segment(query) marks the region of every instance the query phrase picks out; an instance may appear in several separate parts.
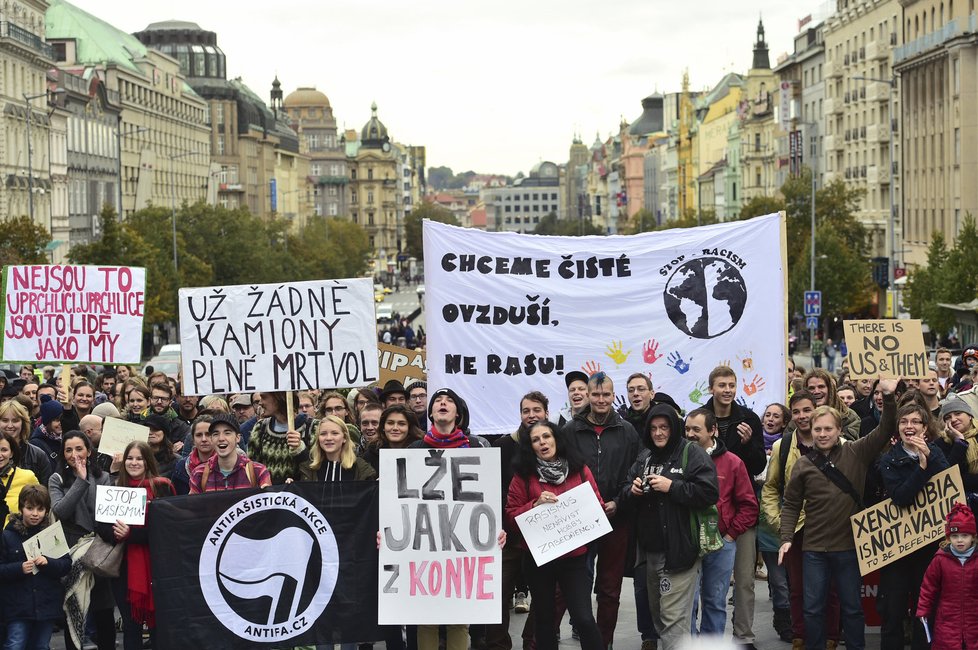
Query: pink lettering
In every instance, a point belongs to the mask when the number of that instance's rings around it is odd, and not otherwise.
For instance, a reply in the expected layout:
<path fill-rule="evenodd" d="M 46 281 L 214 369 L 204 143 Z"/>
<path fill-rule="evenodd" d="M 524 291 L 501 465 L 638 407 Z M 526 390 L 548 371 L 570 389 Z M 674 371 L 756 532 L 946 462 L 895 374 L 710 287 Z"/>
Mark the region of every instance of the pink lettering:
<path fill-rule="evenodd" d="M 428 595 L 424 588 L 424 586 L 421 579 L 428 564 L 428 561 L 423 561 L 417 568 L 414 562 L 410 562 L 410 594 L 414 597 L 419 591 L 421 595 Z"/>
<path fill-rule="evenodd" d="M 429 569 L 428 576 L 428 585 L 430 595 L 437 596 L 441 590 L 442 584 L 443 570 L 440 562 L 432 562 Z"/>
<path fill-rule="evenodd" d="M 478 588 L 476 596 L 477 600 L 487 600 L 492 599 L 492 594 L 486 591 L 486 583 L 492 582 L 492 576 L 488 574 L 489 565 L 494 562 L 494 557 L 481 557 L 477 559 L 479 564 L 478 579 Z"/>

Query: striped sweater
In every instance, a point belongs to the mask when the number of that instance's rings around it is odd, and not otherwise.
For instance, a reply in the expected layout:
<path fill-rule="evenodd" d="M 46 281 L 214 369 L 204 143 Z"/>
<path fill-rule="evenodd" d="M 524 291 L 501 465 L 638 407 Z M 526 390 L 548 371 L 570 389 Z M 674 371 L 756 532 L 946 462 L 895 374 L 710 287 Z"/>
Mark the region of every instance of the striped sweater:
<path fill-rule="evenodd" d="M 272 417 L 263 418 L 256 423 L 249 438 L 247 455 L 252 460 L 263 465 L 268 469 L 274 485 L 283 484 L 287 478 L 300 479 L 300 463 L 307 455 L 313 431 L 318 430 L 318 420 L 308 418 L 301 414 L 296 417 L 295 424 L 296 430 L 301 434 L 302 444 L 295 452 L 289 448 L 286 442 L 286 433 L 274 431 L 271 425 Z"/>

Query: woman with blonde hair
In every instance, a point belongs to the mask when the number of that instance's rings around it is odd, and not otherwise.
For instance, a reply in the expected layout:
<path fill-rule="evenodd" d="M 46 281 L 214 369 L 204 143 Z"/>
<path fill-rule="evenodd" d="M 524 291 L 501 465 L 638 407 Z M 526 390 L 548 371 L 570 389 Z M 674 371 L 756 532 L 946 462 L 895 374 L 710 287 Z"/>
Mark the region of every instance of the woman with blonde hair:
<path fill-rule="evenodd" d="M 367 461 L 356 456 L 355 447 L 346 424 L 341 418 L 332 415 L 328 415 L 320 421 L 317 436 L 309 454 L 309 462 L 300 466 L 300 480 L 318 482 L 323 481 L 328 482 L 358 480 L 376 480 L 377 474 Z"/>
<path fill-rule="evenodd" d="M 46 485 L 53 471 L 51 462 L 43 449 L 28 442 L 32 432 L 28 411 L 14 399 L 0 404 L 0 434 L 9 434 L 17 443 L 21 451 L 21 458 L 17 466 L 32 471 L 39 482 Z"/>

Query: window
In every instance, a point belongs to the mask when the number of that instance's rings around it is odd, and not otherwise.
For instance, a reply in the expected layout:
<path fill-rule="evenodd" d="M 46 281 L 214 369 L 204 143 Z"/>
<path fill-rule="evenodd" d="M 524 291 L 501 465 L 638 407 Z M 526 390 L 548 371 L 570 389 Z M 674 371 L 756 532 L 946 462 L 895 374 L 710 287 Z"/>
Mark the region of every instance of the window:
<path fill-rule="evenodd" d="M 225 136 L 222 134 L 217 135 L 216 150 L 217 155 L 225 155 Z"/>
<path fill-rule="evenodd" d="M 371 206 L 374 202 L 374 195 L 373 191 L 368 191 L 367 194 L 367 204 Z"/>
<path fill-rule="evenodd" d="M 372 168 L 368 168 L 368 180 L 372 180 L 373 178 L 373 170 Z"/>
<path fill-rule="evenodd" d="M 755 133 L 755 139 L 754 148 L 755 152 L 760 152 L 761 150 L 761 134 L 759 133 Z"/>
<path fill-rule="evenodd" d="M 351 180 L 357 180 L 357 171 L 355 168 L 351 168 L 350 172 L 351 174 Z"/>
<path fill-rule="evenodd" d="M 550 196 L 551 200 L 556 201 L 557 199 L 557 194 L 552 192 Z"/>
<path fill-rule="evenodd" d="M 310 167 L 310 171 L 311 175 L 316 176 L 321 176 L 321 167 L 319 163 L 313 163 Z"/>
<path fill-rule="evenodd" d="M 328 212 L 329 216 L 337 216 L 338 214 L 338 205 L 335 203 L 330 203 L 328 206 Z"/>

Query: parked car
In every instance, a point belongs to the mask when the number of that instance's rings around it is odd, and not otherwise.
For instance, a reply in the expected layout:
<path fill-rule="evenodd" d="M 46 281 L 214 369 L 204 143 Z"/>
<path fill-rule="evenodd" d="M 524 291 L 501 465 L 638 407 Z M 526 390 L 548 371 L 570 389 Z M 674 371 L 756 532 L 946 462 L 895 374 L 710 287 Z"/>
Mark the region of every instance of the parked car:
<path fill-rule="evenodd" d="M 377 322 L 387 322 L 392 320 L 393 314 L 393 309 L 392 305 L 388 304 L 382 304 L 377 306 L 376 310 L 377 318 Z"/>
<path fill-rule="evenodd" d="M 144 364 L 142 371 L 143 376 L 148 376 L 147 368 L 152 367 L 152 372 L 163 372 L 170 377 L 177 378 L 180 370 L 180 362 L 179 357 L 168 356 L 164 357 L 157 356 L 152 358 Z"/>
<path fill-rule="evenodd" d="M 181 344 L 165 344 L 160 349 L 156 356 L 159 357 L 172 357 L 179 358 L 181 354 Z"/>

